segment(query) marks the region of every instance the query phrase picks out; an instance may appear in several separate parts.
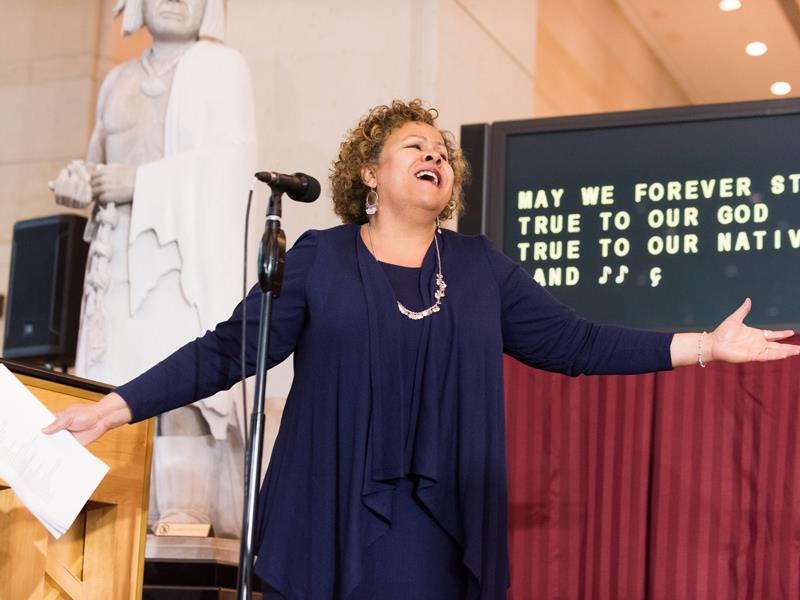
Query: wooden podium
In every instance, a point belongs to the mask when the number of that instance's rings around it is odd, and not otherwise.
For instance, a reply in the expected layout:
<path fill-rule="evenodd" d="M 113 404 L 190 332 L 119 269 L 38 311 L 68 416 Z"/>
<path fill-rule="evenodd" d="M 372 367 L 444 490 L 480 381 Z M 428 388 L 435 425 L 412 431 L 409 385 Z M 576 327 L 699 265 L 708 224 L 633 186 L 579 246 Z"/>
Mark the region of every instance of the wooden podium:
<path fill-rule="evenodd" d="M 0 480 L 0 600 L 55 599 L 87 600 L 136 599 L 141 597 L 153 433 L 152 419 L 144 422 L 115 429 L 88 446 L 89 450 L 108 465 L 110 470 L 72 526 L 60 539 L 55 540 L 25 507 L 4 481 Z M 53 412 L 73 403 L 97 401 L 112 388 L 94 382 L 32 368 L 3 360 L 4 364 Z"/>

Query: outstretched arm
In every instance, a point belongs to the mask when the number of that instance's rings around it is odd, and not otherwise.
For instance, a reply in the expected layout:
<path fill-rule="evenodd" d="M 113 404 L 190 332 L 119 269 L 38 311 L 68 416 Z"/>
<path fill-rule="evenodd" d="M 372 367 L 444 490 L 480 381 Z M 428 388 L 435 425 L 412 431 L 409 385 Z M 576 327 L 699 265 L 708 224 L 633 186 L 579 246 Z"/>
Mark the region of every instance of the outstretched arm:
<path fill-rule="evenodd" d="M 70 431 L 79 442 L 84 446 L 96 440 L 109 430 L 130 422 L 132 418 L 132 414 L 127 404 L 121 396 L 113 392 L 103 397 L 99 402 L 92 404 L 74 404 L 56 414 L 56 419 L 42 431 L 51 434 L 63 429 Z"/>
<path fill-rule="evenodd" d="M 778 342 L 794 335 L 792 330 L 774 331 L 749 327 L 743 323 L 752 306 L 749 298 L 711 333 L 691 333 L 663 334 L 595 324 L 579 318 L 567 307 L 559 303 L 515 263 L 489 246 L 487 255 L 498 278 L 503 304 L 503 338 L 505 351 L 525 364 L 539 368 L 571 375 L 586 374 L 616 374 L 639 373 L 714 361 L 739 363 L 743 362 L 775 360 L 800 355 L 800 346 Z"/>
<path fill-rule="evenodd" d="M 186 345 L 138 377 L 118 388 L 119 392 L 108 394 L 97 403 L 72 405 L 57 414 L 54 422 L 44 429 L 45 434 L 67 429 L 84 445 L 94 441 L 110 429 L 131 422 L 140 421 L 209 396 L 223 389 L 227 389 L 241 377 L 240 351 L 243 312 L 241 303 L 228 320 L 218 324 L 215 330 Z M 306 317 L 305 284 L 317 251 L 317 232 L 306 232 L 286 255 L 282 295 L 274 302 L 268 362 L 269 367 L 279 363 L 292 353 L 302 332 Z M 247 299 L 247 363 L 245 367 L 247 376 L 255 372 L 261 295 L 259 289 L 253 288 Z"/>
<path fill-rule="evenodd" d="M 721 323 L 715 330 L 709 333 L 682 333 L 674 335 L 670 347 L 672 365 L 676 367 L 694 364 L 704 365 L 712 361 L 718 361 L 736 363 L 756 361 L 762 362 L 800 355 L 800 346 L 778 342 L 794 335 L 792 330 L 775 331 L 750 327 L 744 324 L 744 320 L 751 308 L 752 302 L 748 297 L 741 306 Z"/>

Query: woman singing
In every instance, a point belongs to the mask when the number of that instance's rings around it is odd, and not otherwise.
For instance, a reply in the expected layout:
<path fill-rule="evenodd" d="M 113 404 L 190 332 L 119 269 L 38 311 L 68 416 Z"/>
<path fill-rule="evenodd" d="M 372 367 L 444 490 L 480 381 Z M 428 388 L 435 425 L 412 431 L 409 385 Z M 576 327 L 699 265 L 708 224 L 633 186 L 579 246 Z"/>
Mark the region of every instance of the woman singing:
<path fill-rule="evenodd" d="M 520 266 L 493 248 L 488 240 L 439 229 L 439 222 L 457 214 L 462 206 L 462 185 L 469 169 L 458 147 L 435 126 L 436 113 L 417 100 L 373 108 L 348 135 L 331 170 L 334 209 L 345 224 L 328 230 L 305 232 L 286 256 L 283 292 L 274 302 L 268 365 L 277 364 L 293 353 L 295 374 L 259 502 L 256 573 L 263 579 L 266 598 L 372 600 L 505 599 L 509 576 L 506 536 L 506 468 L 503 402 L 503 352 L 534 367 L 571 375 L 648 372 L 715 360 L 733 362 L 777 359 L 800 354 L 800 347 L 778 343 L 793 332 L 754 329 L 743 324 L 749 300 L 711 333 L 663 334 L 595 324 L 581 319 L 538 285 Z M 241 305 L 226 321 L 95 404 L 64 409 L 46 432 L 68 429 L 85 445 L 115 426 L 146 419 L 225 389 L 240 379 Z M 256 288 L 248 296 L 247 374 L 254 373 L 260 294 Z"/>

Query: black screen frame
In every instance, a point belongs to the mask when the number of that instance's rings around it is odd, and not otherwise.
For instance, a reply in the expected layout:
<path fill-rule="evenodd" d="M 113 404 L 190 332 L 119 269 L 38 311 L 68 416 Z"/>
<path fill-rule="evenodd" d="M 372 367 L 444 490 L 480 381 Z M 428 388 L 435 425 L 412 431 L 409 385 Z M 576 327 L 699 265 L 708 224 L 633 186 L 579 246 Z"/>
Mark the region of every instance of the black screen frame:
<path fill-rule="evenodd" d="M 695 105 L 691 106 L 534 119 L 496 122 L 489 125 L 488 148 L 483 150 L 488 159 L 485 167 L 486 180 L 481 182 L 483 188 L 481 233 L 486 234 L 499 249 L 504 248 L 504 236 L 503 227 L 505 212 L 506 143 L 510 136 L 560 132 L 696 122 L 800 114 L 800 98 L 783 99 L 717 104 Z M 467 160 L 472 160 L 468 153 Z"/>
<path fill-rule="evenodd" d="M 687 106 L 631 111 L 495 122 L 490 124 L 466 125 L 461 128 L 462 138 L 466 143 L 462 149 L 473 167 L 473 182 L 465 188 L 465 201 L 468 218 L 459 220 L 459 231 L 468 234 L 485 234 L 501 252 L 505 247 L 504 235 L 507 165 L 506 148 L 511 136 L 606 130 L 699 122 L 727 121 L 775 116 L 800 115 L 800 97 L 742 102 Z M 800 320 L 780 324 L 788 328 L 800 329 Z M 697 321 L 696 326 L 711 327 L 717 324 Z M 662 330 L 673 330 L 669 327 Z"/>

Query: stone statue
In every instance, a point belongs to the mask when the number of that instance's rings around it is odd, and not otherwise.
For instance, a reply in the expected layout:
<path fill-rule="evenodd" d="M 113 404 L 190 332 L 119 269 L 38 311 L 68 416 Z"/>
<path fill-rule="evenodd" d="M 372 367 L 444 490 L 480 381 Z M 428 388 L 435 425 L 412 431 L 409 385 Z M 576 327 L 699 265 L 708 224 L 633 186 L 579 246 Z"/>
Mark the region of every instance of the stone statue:
<path fill-rule="evenodd" d="M 241 269 L 246 199 L 255 164 L 255 127 L 250 74 L 241 55 L 221 43 L 224 27 L 224 0 L 119 0 L 115 10 L 123 15 L 123 34 L 130 34 L 145 25 L 154 43 L 140 58 L 116 66 L 105 79 L 99 93 L 96 124 L 85 161 L 72 161 L 51 184 L 58 203 L 72 207 L 93 206 L 85 237 L 90 241 L 75 374 L 111 384 L 123 383 L 228 316 L 242 294 Z M 245 427 L 239 387 L 159 417 L 151 489 L 151 523 L 211 523 L 218 537 L 238 537 L 242 511 L 242 432 Z"/>

